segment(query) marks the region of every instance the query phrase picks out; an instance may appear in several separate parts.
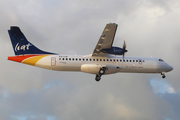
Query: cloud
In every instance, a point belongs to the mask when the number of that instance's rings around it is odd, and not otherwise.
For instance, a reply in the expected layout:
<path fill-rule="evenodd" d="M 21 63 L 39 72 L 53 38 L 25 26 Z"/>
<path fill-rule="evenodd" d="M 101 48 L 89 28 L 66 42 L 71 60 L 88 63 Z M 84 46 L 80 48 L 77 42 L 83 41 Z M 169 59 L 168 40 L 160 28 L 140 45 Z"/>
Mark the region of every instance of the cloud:
<path fill-rule="evenodd" d="M 172 87 L 164 81 L 157 81 L 157 78 L 156 80 L 152 79 L 151 81 L 150 79 L 150 82 L 153 88 L 154 93 L 158 94 L 159 92 L 161 94 L 170 93 L 173 94 L 171 93 L 176 93 L 176 92 L 173 87 Z"/>
<path fill-rule="evenodd" d="M 167 93 L 162 96 L 163 98 L 163 99 L 167 100 L 168 104 L 170 104 L 171 108 L 172 118 L 170 118 L 175 120 L 180 118 L 179 112 L 180 108 L 179 102 L 180 98 L 180 97 L 179 93 L 177 93 L 171 94 Z"/>
<path fill-rule="evenodd" d="M 129 0 L 91 0 L 93 1 L 81 0 L 70 1 L 56 0 L 47 1 L 41 0 L 21 0 L 15 1 L 11 0 L 5 1 L 0 0 L 1 4 L 1 8 L 0 49 L 0 61 L 0 115 L 3 120 L 18 119 L 32 120 L 57 119 L 67 120 L 82 119 L 90 120 L 95 119 L 102 119 L 106 120 L 111 119 L 137 120 L 152 119 L 163 120 L 170 119 L 174 120 L 179 119 L 179 90 L 180 86 L 179 77 L 179 51 L 179 31 L 180 33 L 179 21 L 180 17 L 179 10 L 180 1 L 174 0 L 166 1 L 144 0 L 133 1 Z M 95 76 L 89 74 L 74 72 L 65 72 L 51 71 L 12 62 L 7 60 L 7 56 L 12 56 L 14 55 L 7 31 L 11 25 L 15 25 L 19 26 L 28 39 L 30 41 L 39 48 L 43 50 L 55 52 L 63 54 L 91 54 L 105 26 L 108 22 L 117 22 L 118 28 L 113 46 L 122 46 L 123 39 L 126 38 L 128 52 L 125 56 L 137 56 L 150 57 L 150 56 L 162 58 L 174 67 L 173 71 L 166 74 L 166 79 L 164 83 L 160 81 L 161 75 L 135 74 L 126 74 L 122 73 L 111 75 L 103 76 L 101 81 L 98 83 L 94 81 Z"/>

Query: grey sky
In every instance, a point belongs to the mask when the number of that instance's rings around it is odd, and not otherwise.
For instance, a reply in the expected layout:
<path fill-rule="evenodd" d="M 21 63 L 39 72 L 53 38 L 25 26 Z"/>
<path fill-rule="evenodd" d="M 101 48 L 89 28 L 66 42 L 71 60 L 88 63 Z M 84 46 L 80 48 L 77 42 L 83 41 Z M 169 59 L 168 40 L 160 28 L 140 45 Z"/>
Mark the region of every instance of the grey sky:
<path fill-rule="evenodd" d="M 180 119 L 180 85 L 179 78 L 180 64 L 179 66 L 180 52 L 180 27 L 179 23 L 180 19 L 180 1 L 176 0 L 93 0 L 26 0 L 5 0 L 7 1 L 0 0 L 0 44 L 0 67 L 0 120 L 11 120 L 13 119 L 22 120 L 85 120 L 100 119 L 107 120 L 111 119 L 116 120 L 176 120 Z M 76 72 L 63 72 L 51 71 L 38 68 L 13 62 L 7 60 L 7 56 L 13 56 L 14 54 L 7 31 L 12 25 L 19 26 L 29 41 L 41 49 L 52 52 L 56 52 L 62 54 L 77 54 L 82 55 L 91 54 L 105 26 L 109 22 L 118 23 L 118 28 L 113 46 L 122 46 L 124 37 L 126 39 L 128 52 L 125 56 L 152 57 L 150 56 L 161 58 L 174 67 L 173 71 L 166 74 L 166 79 L 162 80 L 161 75 L 147 74 L 129 74 L 121 73 L 112 75 L 102 76 L 102 80 L 98 83 L 94 81 L 95 75 Z"/>

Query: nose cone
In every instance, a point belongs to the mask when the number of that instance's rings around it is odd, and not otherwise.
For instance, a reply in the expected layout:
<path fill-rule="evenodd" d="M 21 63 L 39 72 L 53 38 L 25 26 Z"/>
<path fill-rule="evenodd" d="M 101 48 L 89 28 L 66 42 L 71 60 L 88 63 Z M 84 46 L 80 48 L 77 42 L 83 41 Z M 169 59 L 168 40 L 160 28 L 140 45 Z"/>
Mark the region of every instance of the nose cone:
<path fill-rule="evenodd" d="M 169 71 L 168 72 L 173 70 L 173 67 L 169 65 Z"/>
<path fill-rule="evenodd" d="M 173 70 L 173 67 L 167 64 L 166 68 L 166 72 L 169 72 Z"/>
<path fill-rule="evenodd" d="M 173 67 L 165 62 L 161 61 L 160 61 L 158 65 L 157 70 L 163 72 L 169 72 L 173 70 Z"/>

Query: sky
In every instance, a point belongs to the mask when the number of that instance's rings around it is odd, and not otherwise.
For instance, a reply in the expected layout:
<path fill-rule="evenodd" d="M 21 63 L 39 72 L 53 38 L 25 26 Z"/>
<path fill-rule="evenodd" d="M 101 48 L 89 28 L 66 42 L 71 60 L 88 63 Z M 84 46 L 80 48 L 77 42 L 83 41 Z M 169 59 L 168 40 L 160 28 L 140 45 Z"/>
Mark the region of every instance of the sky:
<path fill-rule="evenodd" d="M 113 120 L 180 120 L 180 87 L 179 76 L 180 66 L 179 62 L 180 56 L 180 27 L 179 23 L 180 19 L 180 0 L 15 0 L 0 0 L 0 64 L 0 120 L 90 120 L 94 119 Z M 39 48 L 46 51 L 62 54 L 69 54 L 86 55 L 92 53 L 104 28 L 107 23 L 117 23 L 118 27 L 113 45 L 121 47 L 123 44 L 123 39 L 126 39 L 127 49 L 126 56 L 139 57 L 152 57 L 161 58 L 170 65 L 173 66 L 174 70 L 166 74 L 166 78 L 162 79 L 160 74 L 148 74 L 120 73 L 103 76 L 100 82 L 95 82 L 95 75 L 78 72 L 65 72 L 51 71 L 35 67 L 17 63 L 7 60 L 7 56 L 14 56 L 13 49 L 7 31 L 12 26 L 19 26 L 28 40 Z"/>

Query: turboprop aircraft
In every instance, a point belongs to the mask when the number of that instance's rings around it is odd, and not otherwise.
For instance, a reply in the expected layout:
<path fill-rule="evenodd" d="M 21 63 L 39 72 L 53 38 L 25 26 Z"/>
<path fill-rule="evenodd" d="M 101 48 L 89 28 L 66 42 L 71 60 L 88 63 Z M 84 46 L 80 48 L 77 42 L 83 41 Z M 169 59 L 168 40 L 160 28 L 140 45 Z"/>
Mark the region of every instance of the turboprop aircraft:
<path fill-rule="evenodd" d="M 161 59 L 157 58 L 132 57 L 125 57 L 125 53 L 127 52 L 126 48 L 126 44 L 125 40 L 122 48 L 118 47 L 112 46 L 114 39 L 116 31 L 118 25 L 114 23 L 110 23 L 105 26 L 105 27 L 95 48 L 92 54 L 86 55 L 65 55 L 54 53 L 43 51 L 39 49 L 27 40 L 23 33 L 21 31 L 19 27 L 15 26 L 11 26 L 10 30 L 8 30 L 8 31 L 12 44 L 14 50 L 15 56 L 8 57 L 8 61 L 9 60 L 30 65 L 47 69 L 51 70 L 62 71 L 79 71 L 96 75 L 95 80 L 98 81 L 100 80 L 102 75 L 112 74 L 120 72 L 129 73 L 160 73 L 162 76 L 162 78 L 165 78 L 165 73 L 170 71 L 173 70 L 173 67 L 169 65 Z"/>

